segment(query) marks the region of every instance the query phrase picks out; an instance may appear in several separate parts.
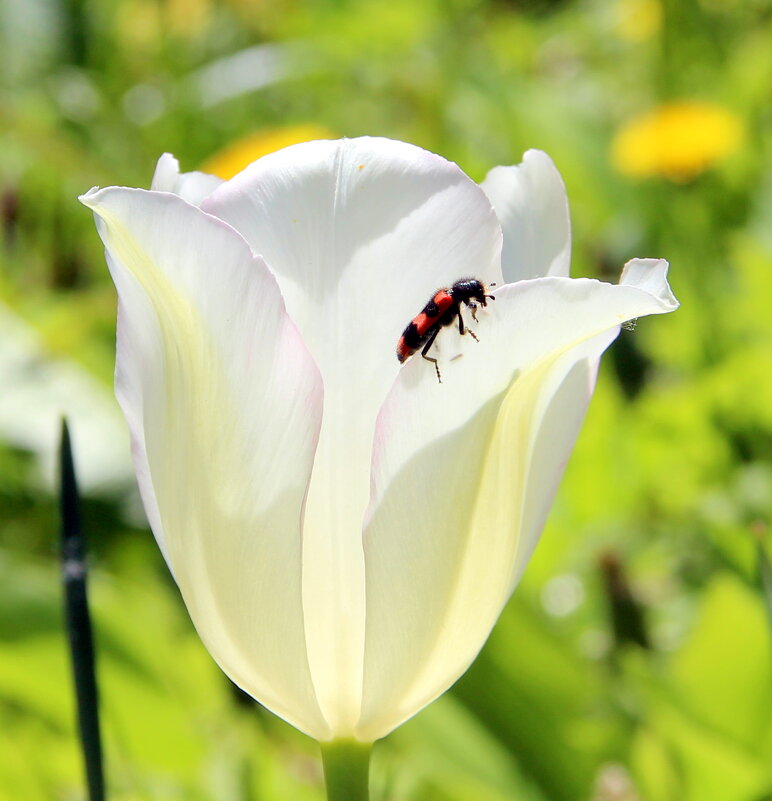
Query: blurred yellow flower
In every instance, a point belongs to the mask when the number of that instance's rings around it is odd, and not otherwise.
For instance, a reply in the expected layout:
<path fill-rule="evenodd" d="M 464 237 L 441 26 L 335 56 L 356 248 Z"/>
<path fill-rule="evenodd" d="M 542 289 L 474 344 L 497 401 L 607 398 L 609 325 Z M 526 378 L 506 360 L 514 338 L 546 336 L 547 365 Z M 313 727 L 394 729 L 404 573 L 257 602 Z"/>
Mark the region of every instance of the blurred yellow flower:
<path fill-rule="evenodd" d="M 701 101 L 683 100 L 662 105 L 627 122 L 617 133 L 612 143 L 612 162 L 616 170 L 623 174 L 638 177 L 660 175 L 675 180 L 688 180 L 703 172 L 738 149 L 743 137 L 743 122 L 730 111 L 722 107 Z"/>
<path fill-rule="evenodd" d="M 661 26 L 662 18 L 662 8 L 660 0 L 618 0 L 615 10 L 616 22 L 615 27 L 617 35 L 624 40 L 632 42 L 642 41 L 650 38 L 657 33 Z"/>
<path fill-rule="evenodd" d="M 201 171 L 214 175 L 224 180 L 230 179 L 258 158 L 291 145 L 309 141 L 337 138 L 330 130 L 317 124 L 304 124 L 279 128 L 261 130 L 239 139 L 209 157 L 201 167 Z"/>

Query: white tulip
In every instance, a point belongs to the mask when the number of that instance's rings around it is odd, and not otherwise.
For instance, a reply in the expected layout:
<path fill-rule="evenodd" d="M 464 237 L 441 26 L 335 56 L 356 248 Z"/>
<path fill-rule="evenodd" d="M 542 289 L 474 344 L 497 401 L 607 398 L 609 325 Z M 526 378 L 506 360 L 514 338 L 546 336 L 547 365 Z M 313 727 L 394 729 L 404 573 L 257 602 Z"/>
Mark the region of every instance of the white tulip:
<path fill-rule="evenodd" d="M 268 708 L 320 741 L 351 739 L 367 743 L 384 736 L 446 690 L 477 655 L 532 554 L 590 399 L 600 356 L 628 319 L 675 310 L 663 260 L 632 260 L 617 285 L 569 277 L 570 229 L 565 188 L 547 155 L 530 150 L 519 167 L 498 167 L 478 186 L 454 164 L 409 144 L 374 138 L 297 144 L 259 160 L 227 183 L 198 173 L 180 175 L 174 158 L 161 157 L 151 191 L 115 187 L 91 190 L 80 199 L 94 211 L 119 296 L 116 391 L 131 431 L 137 476 L 150 523 L 203 642 L 231 679 Z M 480 341 L 443 327 L 429 356 L 437 357 L 443 380 L 419 353 L 400 366 L 394 348 L 404 328 L 437 289 L 469 276 L 497 285 L 487 307 L 461 313 Z"/>

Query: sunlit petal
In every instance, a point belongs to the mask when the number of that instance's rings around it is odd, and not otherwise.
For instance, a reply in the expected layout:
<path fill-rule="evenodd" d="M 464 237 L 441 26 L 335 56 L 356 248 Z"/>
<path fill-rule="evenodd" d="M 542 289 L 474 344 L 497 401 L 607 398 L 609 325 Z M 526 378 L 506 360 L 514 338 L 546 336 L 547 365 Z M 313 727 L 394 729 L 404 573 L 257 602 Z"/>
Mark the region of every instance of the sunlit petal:
<path fill-rule="evenodd" d="M 202 207 L 236 227 L 275 273 L 289 310 L 321 371 L 324 384 L 325 412 L 309 494 L 304 529 L 304 599 L 310 663 L 318 698 L 332 728 L 344 734 L 351 732 L 360 714 L 365 615 L 365 577 L 361 538 L 362 521 L 369 498 L 371 450 L 377 412 L 400 368 L 394 350 L 402 330 L 438 287 L 447 286 L 471 271 L 484 280 L 499 280 L 500 226 L 485 195 L 456 165 L 416 147 L 386 140 L 365 139 L 303 143 L 263 158 L 222 187 Z"/>
<path fill-rule="evenodd" d="M 222 180 L 214 175 L 196 171 L 180 173 L 178 160 L 169 153 L 165 153 L 159 159 L 152 179 L 151 190 L 169 192 L 178 195 L 190 203 L 198 205 L 221 184 Z"/>
<path fill-rule="evenodd" d="M 564 183 L 552 160 L 543 151 L 529 150 L 525 154 L 521 165 L 496 167 L 490 171 L 481 185 L 493 205 L 502 227 L 504 238 L 502 256 L 502 269 L 505 281 L 511 282 L 548 275 L 569 276 L 571 249 L 571 231 L 568 202 Z"/>
<path fill-rule="evenodd" d="M 641 271 L 637 285 L 616 286 L 589 280 L 547 277 L 502 287 L 487 310 L 479 312 L 479 344 L 450 330 L 440 345 L 443 384 L 437 382 L 433 369 L 419 357 L 406 364 L 379 418 L 373 457 L 373 496 L 365 531 L 368 602 L 364 714 L 357 733 L 363 738 L 383 735 L 446 689 L 465 669 L 481 647 L 532 552 L 585 411 L 593 387 L 597 361 L 626 319 L 673 310 L 674 301 L 664 285 L 664 264 L 653 261 L 648 280 Z"/>
<path fill-rule="evenodd" d="M 137 471 L 149 518 L 197 628 L 209 650 L 235 682 L 293 724 L 321 739 L 329 735 L 314 695 L 307 661 L 301 597 L 301 519 L 321 419 L 322 391 L 319 373 L 285 310 L 274 277 L 233 229 L 175 196 L 139 190 L 109 189 L 87 193 L 81 200 L 94 210 L 120 300 L 116 389 L 131 429 Z"/>

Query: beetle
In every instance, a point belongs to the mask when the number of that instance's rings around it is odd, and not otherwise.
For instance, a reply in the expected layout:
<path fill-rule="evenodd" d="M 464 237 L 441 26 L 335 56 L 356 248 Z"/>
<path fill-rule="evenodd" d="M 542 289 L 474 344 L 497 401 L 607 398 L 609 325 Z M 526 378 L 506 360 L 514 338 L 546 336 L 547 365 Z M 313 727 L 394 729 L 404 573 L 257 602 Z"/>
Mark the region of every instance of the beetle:
<path fill-rule="evenodd" d="M 437 359 L 427 355 L 442 327 L 450 325 L 457 319 L 461 336 L 468 333 L 477 341 L 479 341 L 474 332 L 465 327 L 461 311 L 462 303 L 468 307 L 475 322 L 478 303 L 485 308 L 488 300 L 495 300 L 494 296 L 488 293 L 488 289 L 496 284 L 487 285 L 475 278 L 464 278 L 455 282 L 451 287 L 437 290 L 419 313 L 409 323 L 398 340 L 396 351 L 399 362 L 403 363 L 421 347 L 421 357 L 433 363 L 437 374 L 438 382 L 442 382 Z"/>

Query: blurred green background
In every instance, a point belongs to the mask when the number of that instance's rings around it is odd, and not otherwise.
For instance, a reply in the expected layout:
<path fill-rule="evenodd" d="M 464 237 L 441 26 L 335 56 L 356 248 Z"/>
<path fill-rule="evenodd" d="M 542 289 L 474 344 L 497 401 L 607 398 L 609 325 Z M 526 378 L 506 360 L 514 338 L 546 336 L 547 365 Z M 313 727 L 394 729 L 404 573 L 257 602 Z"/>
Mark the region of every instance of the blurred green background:
<path fill-rule="evenodd" d="M 761 557 L 769 556 L 772 485 L 772 5 L 762 0 L 88 0 L 0 0 L 0 801 L 85 798 L 61 608 L 52 459 L 61 411 L 69 413 L 85 502 L 109 790 L 114 801 L 323 799 L 317 746 L 233 690 L 200 645 L 141 515 L 130 471 L 126 434 L 111 395 L 116 301 L 90 215 L 74 198 L 95 184 L 148 186 L 158 154 L 173 151 L 185 170 L 232 161 L 314 129 L 347 136 L 374 134 L 407 140 L 455 160 L 477 181 L 494 165 L 516 163 L 529 146 L 549 151 L 567 182 L 575 235 L 573 273 L 615 280 L 626 258 L 667 256 L 681 310 L 623 332 L 602 364 L 598 389 L 536 557 L 477 663 L 454 689 L 376 748 L 373 782 L 377 801 L 762 801 L 772 799 L 772 589 L 759 579 Z"/>

